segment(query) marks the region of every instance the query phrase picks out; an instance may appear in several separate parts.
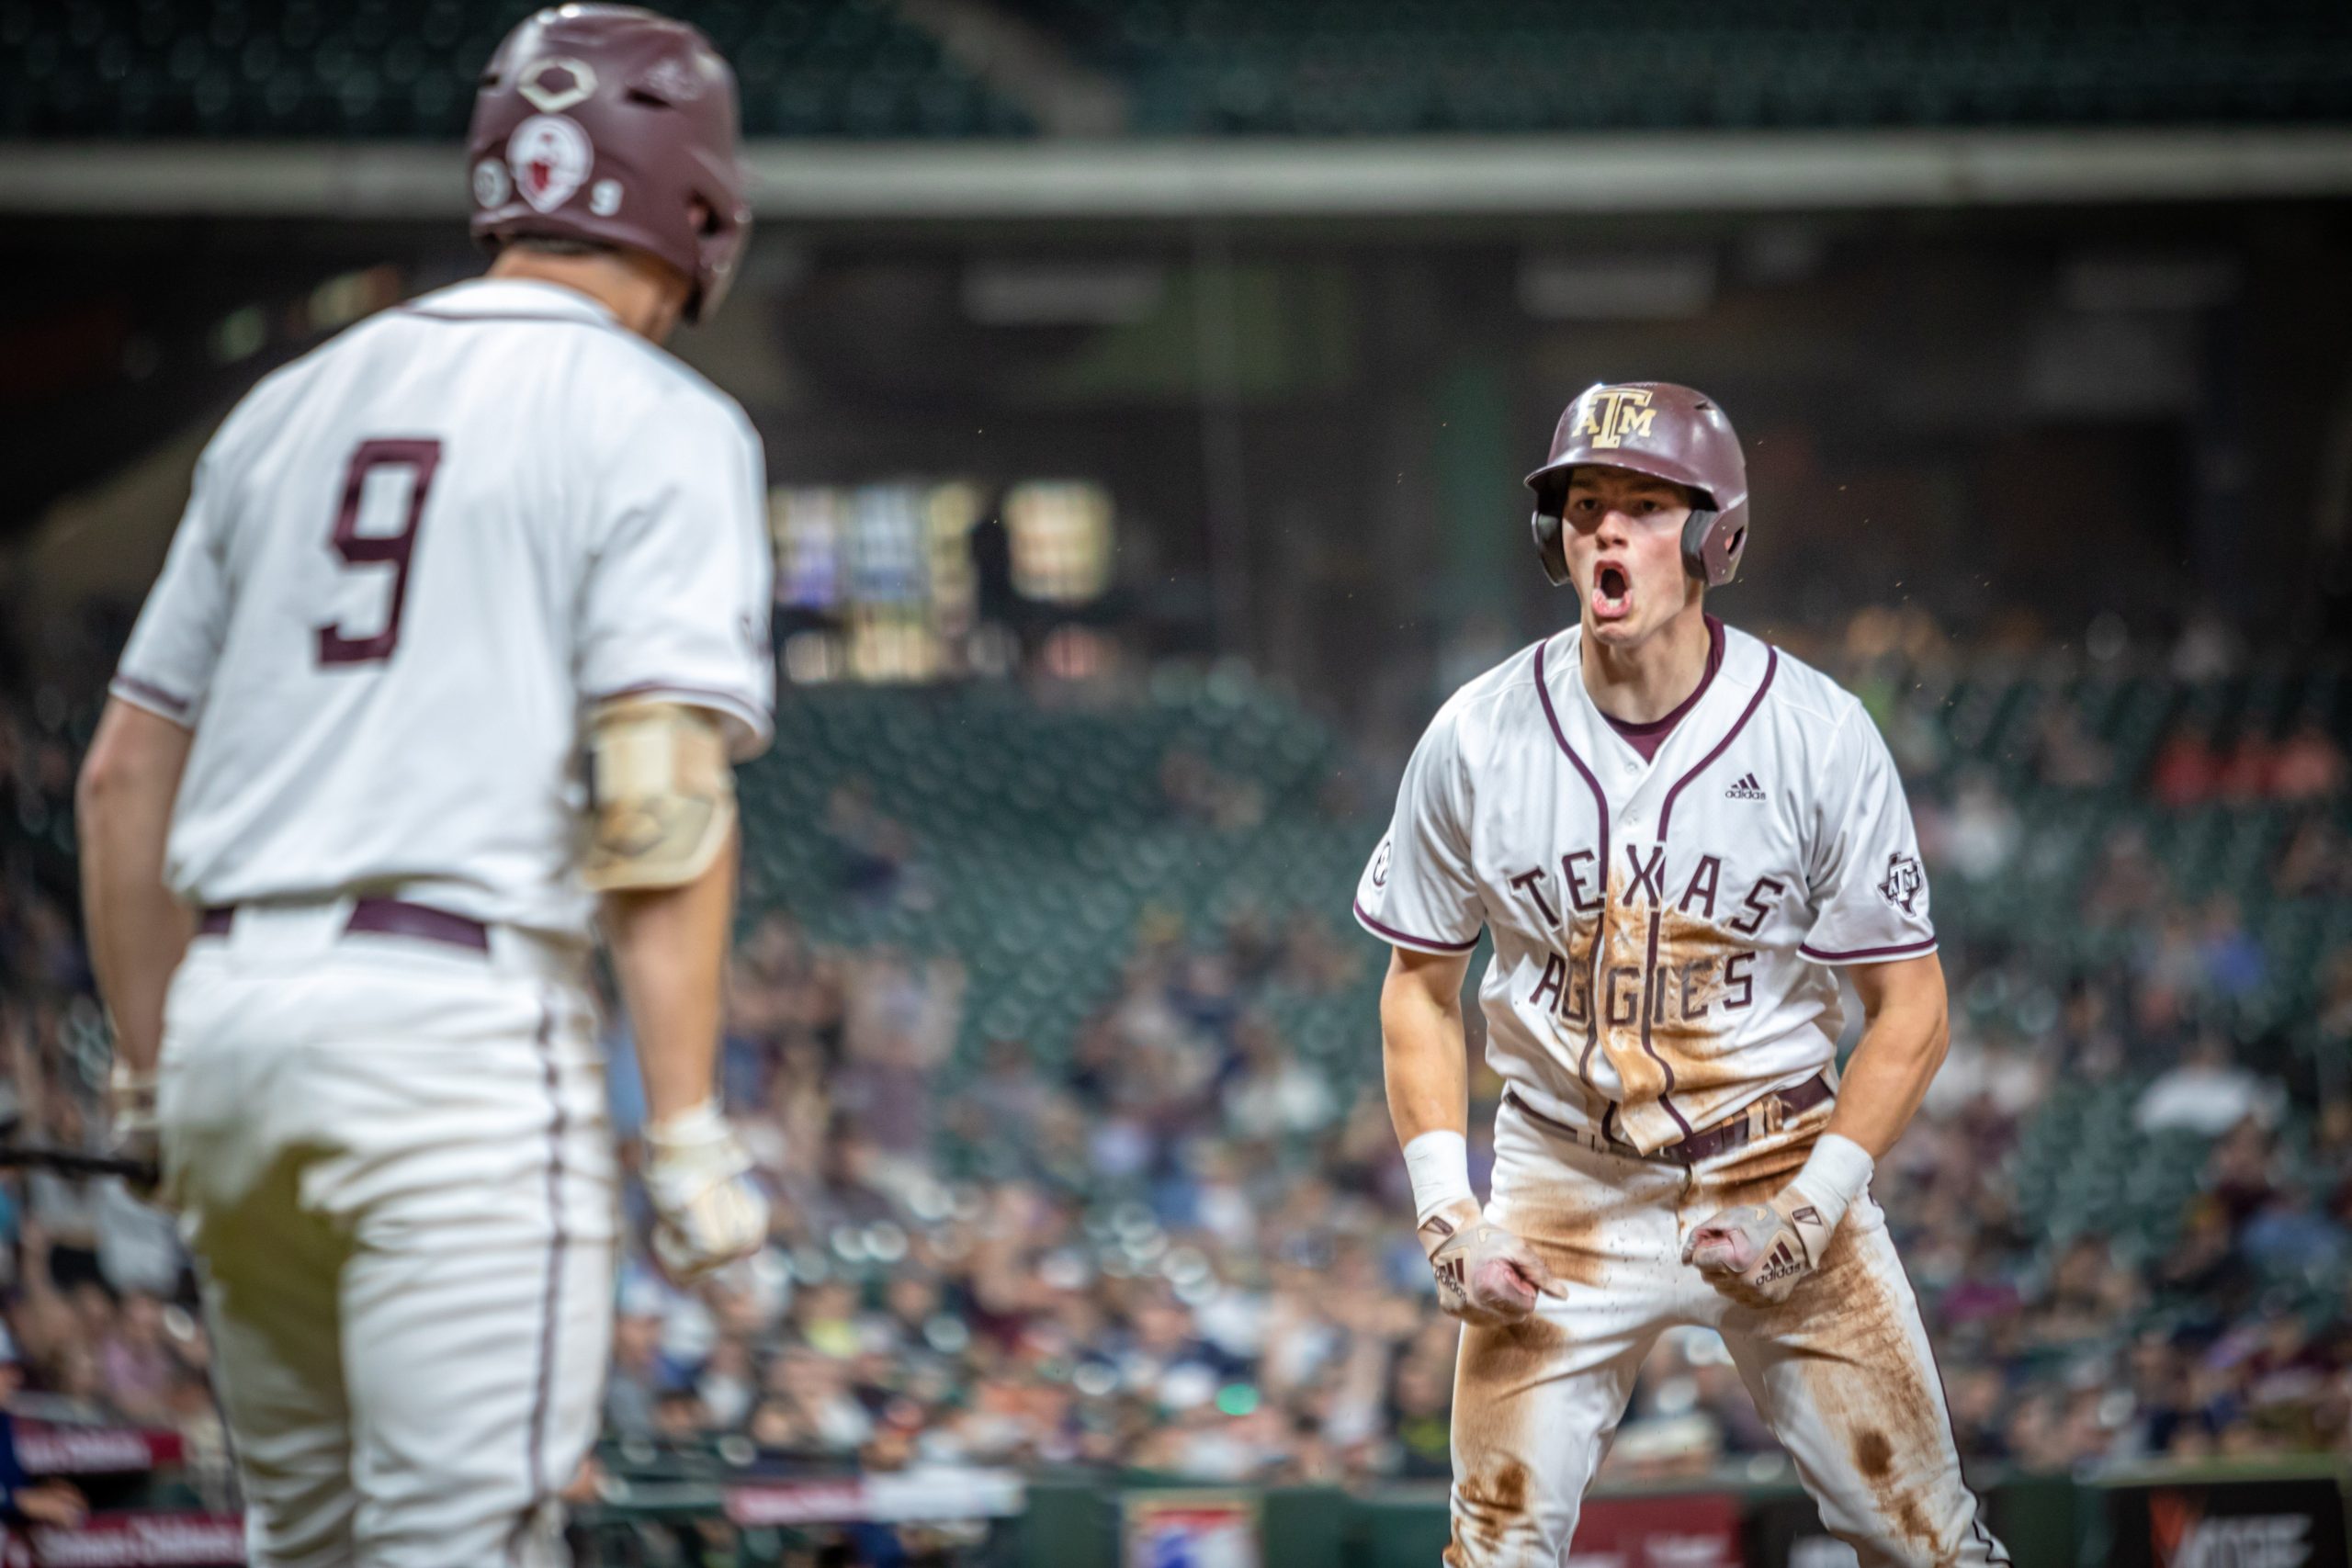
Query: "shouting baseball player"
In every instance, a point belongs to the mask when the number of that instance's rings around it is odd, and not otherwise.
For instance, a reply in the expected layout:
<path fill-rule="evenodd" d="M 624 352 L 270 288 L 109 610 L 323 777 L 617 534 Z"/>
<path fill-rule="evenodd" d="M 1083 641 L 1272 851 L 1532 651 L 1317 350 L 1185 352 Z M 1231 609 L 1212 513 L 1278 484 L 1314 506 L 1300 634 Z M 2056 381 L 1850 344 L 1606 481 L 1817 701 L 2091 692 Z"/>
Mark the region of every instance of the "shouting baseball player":
<path fill-rule="evenodd" d="M 650 1110 L 645 1172 L 660 1258 L 681 1279 L 722 1266 L 762 1242 L 766 1207 L 712 1098 L 720 983 L 737 854 L 731 767 L 771 734 L 770 582 L 760 446 L 741 409 L 659 348 L 675 324 L 718 308 L 747 235 L 733 74 L 696 29 L 633 6 L 573 3 L 525 20 L 484 74 L 469 132 L 474 234 L 496 252 L 489 275 L 379 314 L 257 386 L 209 444 L 166 564 L 129 642 L 81 782 L 85 886 L 96 964 L 118 1034 L 114 1127 L 124 1143 L 158 1142 L 164 1184 L 202 1266 L 220 1393 L 242 1470 L 254 1564 L 455 1565 L 560 1561 L 559 1494 L 594 1438 L 607 1358 L 618 1202 L 587 964 L 597 914 L 636 1034 Z"/>
<path fill-rule="evenodd" d="M 1730 423 L 1713 401 L 1679 385 L 1594 386 L 1570 404 L 1536 473 L 1535 541 L 1549 578 L 1577 592 L 1580 621 L 1468 683 L 1442 708 L 1408 765 L 1393 824 L 1359 883 L 1358 919 L 1395 949 L 1381 1004 L 1387 1092 L 1443 1310 L 1463 1320 L 1453 1416 L 1453 1568 L 1556 1565 L 1646 1351 L 1670 1325 L 1715 1327 L 1833 1531 L 1871 1565 L 2006 1562 L 1963 1483 L 1928 1337 L 1868 1181 L 1919 1104 L 1947 1045 L 1945 992 L 1910 816 L 1884 743 L 1858 701 L 1818 672 L 1704 614 L 1706 590 L 1732 581 L 1747 537 L 1746 465 Z M 1495 947 L 1481 986 L 1490 1064 L 1504 1082 L 1490 1200 L 1482 1211 L 1468 1182 L 1463 980 L 1482 926 Z M 1840 1081 L 1838 969 L 1862 999 L 1866 1027 Z"/>

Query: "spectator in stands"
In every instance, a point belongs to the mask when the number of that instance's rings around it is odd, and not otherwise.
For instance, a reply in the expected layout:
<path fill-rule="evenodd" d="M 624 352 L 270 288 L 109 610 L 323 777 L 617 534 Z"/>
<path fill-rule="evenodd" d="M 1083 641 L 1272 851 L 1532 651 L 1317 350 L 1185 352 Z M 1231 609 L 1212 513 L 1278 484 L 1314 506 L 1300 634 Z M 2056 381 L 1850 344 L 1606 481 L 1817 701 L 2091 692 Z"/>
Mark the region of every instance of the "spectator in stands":
<path fill-rule="evenodd" d="M 2146 1038 L 2161 1040 L 2193 1010 L 2207 978 L 2206 962 L 2198 927 L 2189 911 L 2177 905 L 2163 906 L 2154 929 L 2143 931 L 2133 960 L 2136 989 L 2133 999 L 2134 1023 Z"/>
<path fill-rule="evenodd" d="M 2161 907 L 2170 897 L 2165 874 L 2149 848 L 2145 833 L 2138 824 L 2126 821 L 2112 828 L 2103 841 L 2098 861 L 2087 880 L 2081 897 L 2084 916 L 2092 925 L 2109 928 L 2125 925 L 2144 918 L 2151 910 Z"/>
<path fill-rule="evenodd" d="M 2231 1000 L 2239 1000 L 2260 987 L 2266 976 L 2266 956 L 2260 942 L 2245 927 L 2238 901 L 2229 894 L 2220 892 L 2208 900 L 2200 916 L 2199 951 L 2206 993 Z"/>
<path fill-rule="evenodd" d="M 1056 1091 L 1038 1069 L 1032 1048 L 1025 1041 L 1001 1038 L 989 1041 L 983 1049 L 983 1066 L 977 1080 L 956 1100 L 966 1112 L 965 1125 L 975 1134 L 1002 1138 L 1022 1146 L 1034 1141 L 1039 1123 L 1057 1097 Z"/>
<path fill-rule="evenodd" d="M 2346 774 L 2345 754 L 2316 717 L 2303 716 L 2277 749 L 2271 760 L 2270 795 L 2288 803 L 2331 799 L 2343 790 Z"/>
<path fill-rule="evenodd" d="M 2159 805 L 2179 811 L 2202 805 L 2216 797 L 2220 787 L 2221 760 L 2213 749 L 2209 727 L 2201 717 L 2191 714 L 2177 720 L 2160 746 L 2151 769 L 2148 789 Z"/>
<path fill-rule="evenodd" d="M 2289 835 L 2272 876 L 2273 892 L 2281 899 L 2335 897 L 2352 892 L 2352 842 L 2328 814 L 2315 810 L 2301 817 Z"/>
<path fill-rule="evenodd" d="M 888 903 L 899 891 L 901 879 L 912 856 L 912 840 L 907 828 L 876 806 L 870 785 L 861 779 L 836 787 L 829 799 L 825 819 L 835 854 L 834 876 L 837 886 L 849 896 L 876 903 Z"/>
<path fill-rule="evenodd" d="M 648 1289 L 624 1287 L 621 1307 L 616 1317 L 613 1359 L 605 1393 L 605 1424 L 608 1429 L 623 1437 L 650 1438 L 659 1430 L 659 1399 L 673 1382 L 660 1354 L 663 1322 Z"/>
<path fill-rule="evenodd" d="M 2178 1064 L 2152 1081 L 2142 1095 L 2134 1113 L 2135 1123 L 2143 1134 L 2179 1130 L 2215 1139 L 2247 1122 L 2267 1125 L 2276 1121 L 2283 1104 L 2284 1088 L 2236 1064 L 2226 1037 L 2210 1029 L 2196 1035 Z"/>
<path fill-rule="evenodd" d="M 1261 1141 L 1310 1136 L 1330 1123 L 1340 1109 L 1324 1075 L 1283 1043 L 1261 1016 L 1245 1015 L 1236 1025 L 1235 1037 L 1239 1049 L 1235 1068 L 1227 1075 L 1222 1095 L 1225 1123 L 1242 1138 Z"/>
<path fill-rule="evenodd" d="M 2313 1203 L 2310 1191 L 2300 1182 L 2289 1181 L 2272 1190 L 2241 1229 L 2240 1245 L 2249 1261 L 2267 1273 L 2276 1276 L 2322 1278 L 2344 1259 L 2346 1237 L 2334 1218 Z"/>
<path fill-rule="evenodd" d="M 2234 804 L 2247 804 L 2263 800 L 2271 793 L 2276 749 L 2257 724 L 2248 721 L 2241 728 L 2234 742 L 2222 750 L 2216 771 L 2214 795 L 2218 799 Z"/>
<path fill-rule="evenodd" d="M 874 1431 L 871 1416 L 851 1393 L 844 1362 L 805 1346 L 787 1346 L 770 1366 L 765 1388 L 797 1440 L 812 1449 L 835 1455 L 854 1452 Z"/>
<path fill-rule="evenodd" d="M 141 1425 L 162 1426 L 169 1420 L 169 1401 L 177 1367 L 164 1337 L 163 1303 L 153 1295 L 134 1292 L 126 1295 L 113 1316 L 111 1329 L 98 1343 L 98 1360 L 106 1399 L 127 1418 Z"/>
<path fill-rule="evenodd" d="M 2035 772 L 2043 785 L 2062 789 L 2097 789 L 2108 784 L 2114 769 L 2110 750 L 2086 731 L 2076 706 L 2061 697 L 2044 704 L 2036 739 Z"/>
<path fill-rule="evenodd" d="M 2196 1300 L 2209 1312 L 2228 1313 L 2243 1302 L 2252 1283 L 2242 1256 L 2234 1246 L 2227 1208 L 2218 1200 L 2207 1196 L 2191 1203 L 2185 1216 L 2180 1237 L 2155 1271 L 2155 1283 L 2173 1294 Z"/>
<path fill-rule="evenodd" d="M 2015 808 L 1990 773 L 1978 768 L 1964 774 L 1954 792 L 1949 812 L 1941 814 L 1936 832 L 1923 836 L 1923 852 L 1969 882 L 1985 882 L 1998 875 L 2009 865 L 2021 838 L 2021 826 Z M 1931 838 L 1935 851 L 1926 851 Z"/>
<path fill-rule="evenodd" d="M 88 1508 L 79 1491 L 61 1478 L 34 1483 L 28 1474 L 17 1452 L 13 1405 L 22 1384 L 22 1368 L 13 1338 L 0 1327 L 0 1524 L 33 1523 L 69 1528 L 80 1525 Z"/>

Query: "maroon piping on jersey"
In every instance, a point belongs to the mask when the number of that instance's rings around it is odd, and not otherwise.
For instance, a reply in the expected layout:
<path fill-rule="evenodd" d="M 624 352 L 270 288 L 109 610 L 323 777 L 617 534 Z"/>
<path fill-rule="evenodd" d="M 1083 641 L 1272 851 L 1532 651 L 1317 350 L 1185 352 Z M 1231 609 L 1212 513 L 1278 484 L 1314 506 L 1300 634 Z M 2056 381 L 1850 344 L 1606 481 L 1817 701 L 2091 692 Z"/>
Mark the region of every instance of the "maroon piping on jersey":
<path fill-rule="evenodd" d="M 1741 732 L 1757 710 L 1771 684 L 1777 671 L 1777 649 L 1767 645 L 1768 661 L 1765 672 L 1750 700 L 1736 722 L 1700 762 L 1681 775 L 1668 790 L 1660 809 L 1656 840 L 1662 844 L 1666 840 L 1672 807 L 1680 791 L 1717 760 Z"/>
<path fill-rule="evenodd" d="M 1537 644 L 1532 672 L 1542 705 L 1555 741 L 1591 791 L 1597 809 L 1600 832 L 1599 853 L 1603 883 L 1604 921 L 1610 895 L 1611 813 L 1608 800 L 1594 774 L 1566 738 L 1550 694 L 1544 667 L 1550 638 Z M 1589 1088 L 1589 1064 L 1599 1042 L 1601 1012 L 1600 960 L 1602 943 L 1597 933 L 1593 946 L 1592 967 L 1589 990 L 1591 1022 L 1588 1043 L 1579 1062 L 1579 1073 Z"/>
<path fill-rule="evenodd" d="M 1675 798 L 1689 783 L 1716 761 L 1740 733 L 1758 709 L 1777 671 L 1777 650 L 1767 645 L 1768 663 L 1763 678 L 1740 716 L 1706 756 L 1677 780 L 1667 794 L 1659 814 L 1657 842 L 1664 843 Z M 1548 639 L 1537 647 L 1535 674 L 1540 698 L 1556 741 L 1592 791 L 1600 810 L 1604 899 L 1609 899 L 1609 806 L 1596 778 L 1565 738 L 1544 675 Z M 1661 1068 L 1664 1083 L 1659 1102 L 1687 1137 L 1693 1130 L 1670 1099 L 1676 1079 L 1671 1067 L 1652 1047 L 1651 1033 L 1654 985 L 1647 980 L 1655 967 L 1658 921 L 1654 911 L 1647 938 L 1641 1034 L 1641 1047 Z M 1599 1039 L 1602 1002 L 1599 989 L 1600 941 L 1595 940 L 1592 1033 L 1578 1066 L 1589 1081 L 1589 1062 Z"/>
<path fill-rule="evenodd" d="M 1718 759 L 1744 729 L 1759 706 L 1777 672 L 1777 650 L 1767 644 L 1768 663 L 1762 679 L 1740 716 L 1708 753 L 1669 787 L 1660 807 L 1656 841 L 1662 846 L 1666 841 L 1672 807 L 1680 791 Z M 1688 1137 L 1694 1129 L 1670 1101 L 1675 1080 L 1672 1069 L 1649 1045 L 1656 985 L 1646 982 L 1644 994 L 1642 1043 L 1645 1052 L 1657 1061 L 1665 1075 L 1665 1087 L 1659 1102 Z M 1653 983 L 1660 915 L 1654 908 L 1650 923 L 1645 977 Z"/>
<path fill-rule="evenodd" d="M 1803 955 L 1819 962 L 1838 962 L 1870 958 L 1891 957 L 1921 953 L 1938 945 L 1938 937 L 1931 936 L 1920 942 L 1841 952 L 1816 950 L 1801 943 L 1798 951 Z"/>
<path fill-rule="evenodd" d="M 1476 946 L 1476 938 L 1459 942 L 1446 942 L 1408 933 L 1389 926 L 1371 916 L 1358 898 L 1352 906 L 1358 919 L 1378 934 L 1395 942 L 1447 953 L 1468 953 Z"/>
<path fill-rule="evenodd" d="M 1651 1041 L 1655 1004 L 1660 988 L 1657 982 L 1657 955 L 1661 917 L 1661 910 L 1654 906 L 1648 919 L 1641 1020 L 1641 1043 L 1644 1050 L 1661 1068 L 1665 1079 L 1658 1101 L 1688 1139 L 1695 1130 L 1670 1100 L 1676 1080 L 1672 1066 L 1652 1048 Z"/>
<path fill-rule="evenodd" d="M 1708 653 L 1700 681 L 1691 693 L 1666 715 L 1649 721 L 1627 721 L 1601 710 L 1600 716 L 1647 764 L 1654 761 L 1657 750 L 1710 689 L 1725 655 L 1726 639 L 1723 623 L 1712 616 L 1702 616 L 1709 635 Z"/>
<path fill-rule="evenodd" d="M 191 708 L 189 702 L 153 683 L 125 672 L 118 672 L 111 684 L 130 698 L 142 698 L 166 707 L 172 716 L 185 716 Z"/>

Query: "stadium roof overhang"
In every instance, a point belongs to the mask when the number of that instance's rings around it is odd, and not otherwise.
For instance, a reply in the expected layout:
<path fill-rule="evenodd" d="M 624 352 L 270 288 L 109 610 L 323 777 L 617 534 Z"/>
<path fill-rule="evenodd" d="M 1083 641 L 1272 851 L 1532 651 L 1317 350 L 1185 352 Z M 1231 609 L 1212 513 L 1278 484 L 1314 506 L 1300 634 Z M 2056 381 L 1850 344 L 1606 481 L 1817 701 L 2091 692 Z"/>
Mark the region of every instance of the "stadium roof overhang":
<path fill-rule="evenodd" d="M 1803 132 L 1402 139 L 897 142 L 763 141 L 748 148 L 757 212 L 769 220 L 1003 220 L 1358 218 L 1929 208 L 2329 197 L 2352 195 L 2352 127 L 2281 129 Z M 467 199 L 460 151 L 440 143 L 0 143 L 0 214 L 421 219 L 462 214 Z"/>

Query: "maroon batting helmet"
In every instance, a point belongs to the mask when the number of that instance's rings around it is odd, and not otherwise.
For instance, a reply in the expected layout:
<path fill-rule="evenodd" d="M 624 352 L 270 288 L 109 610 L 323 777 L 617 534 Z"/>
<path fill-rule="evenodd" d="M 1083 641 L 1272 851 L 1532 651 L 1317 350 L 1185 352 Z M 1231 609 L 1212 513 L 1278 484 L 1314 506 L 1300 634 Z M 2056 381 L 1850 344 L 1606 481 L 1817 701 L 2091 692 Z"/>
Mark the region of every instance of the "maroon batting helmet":
<path fill-rule="evenodd" d="M 481 79 L 469 137 L 476 239 L 493 249 L 519 237 L 538 236 L 596 243 L 649 253 L 693 281 L 686 319 L 698 321 L 717 309 L 730 281 L 751 223 L 738 157 L 738 109 L 734 73 L 701 32 L 692 26 L 630 5 L 572 3 L 540 10 L 516 26 L 497 50 Z"/>
<path fill-rule="evenodd" d="M 1710 586 L 1722 586 L 1735 578 L 1747 535 L 1747 491 L 1744 457 L 1732 425 L 1715 402 L 1690 388 L 1668 383 L 1596 383 L 1569 404 L 1557 423 L 1546 464 L 1528 475 L 1525 482 L 1538 496 L 1532 530 L 1547 575 L 1555 587 L 1570 581 L 1562 536 L 1562 514 L 1570 469 L 1587 464 L 1624 468 L 1688 487 L 1696 493 L 1696 503 L 1682 535 L 1685 567 Z"/>

